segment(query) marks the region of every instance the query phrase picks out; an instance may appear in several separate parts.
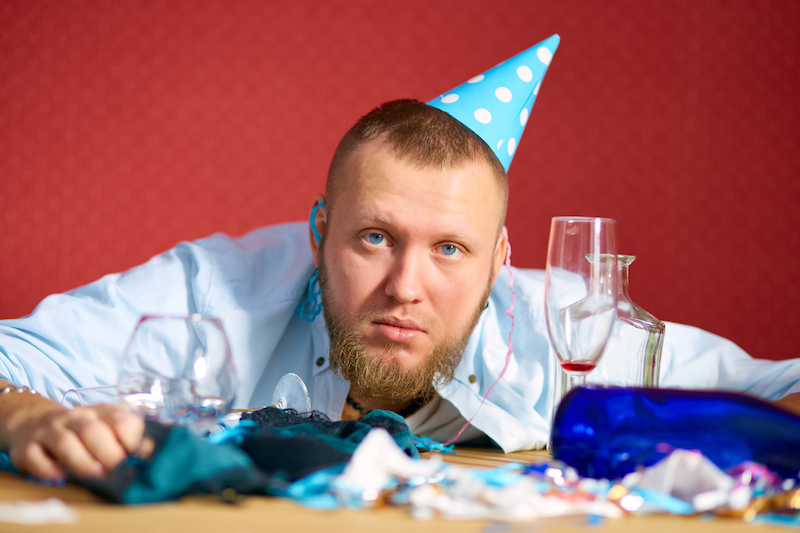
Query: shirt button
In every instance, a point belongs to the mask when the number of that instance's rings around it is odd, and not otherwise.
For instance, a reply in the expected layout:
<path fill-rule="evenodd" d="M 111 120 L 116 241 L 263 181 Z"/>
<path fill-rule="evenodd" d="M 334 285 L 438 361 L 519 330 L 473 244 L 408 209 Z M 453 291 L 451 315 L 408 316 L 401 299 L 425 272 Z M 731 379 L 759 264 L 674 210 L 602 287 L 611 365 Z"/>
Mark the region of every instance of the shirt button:
<path fill-rule="evenodd" d="M 320 357 L 316 359 L 316 366 L 320 367 L 324 364 L 325 360 L 323 357 Z"/>
<path fill-rule="evenodd" d="M 473 384 L 477 382 L 477 379 L 475 375 L 473 374 L 474 375 L 470 375 L 468 379 L 471 384 Z"/>

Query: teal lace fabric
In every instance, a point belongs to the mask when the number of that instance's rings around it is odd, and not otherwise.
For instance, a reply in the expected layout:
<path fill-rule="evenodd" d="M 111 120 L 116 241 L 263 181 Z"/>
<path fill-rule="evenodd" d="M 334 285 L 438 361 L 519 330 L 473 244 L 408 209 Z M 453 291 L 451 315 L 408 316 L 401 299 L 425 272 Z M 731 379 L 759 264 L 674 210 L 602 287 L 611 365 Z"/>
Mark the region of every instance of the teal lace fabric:
<path fill-rule="evenodd" d="M 216 494 L 229 501 L 239 494 L 283 495 L 291 483 L 317 471 L 345 463 L 369 431 L 378 427 L 386 429 L 405 452 L 413 457 L 418 457 L 413 435 L 403 419 L 394 413 L 383 411 L 374 411 L 358 421 L 333 422 L 320 413 L 300 413 L 268 408 L 244 416 L 251 429 L 234 441 L 217 445 L 181 427 L 168 427 L 149 421 L 145 431 L 154 441 L 156 449 L 149 460 L 131 457 L 102 480 L 73 478 L 69 481 L 83 485 L 99 496 L 109 501 L 126 504 L 150 503 L 173 500 L 188 494 Z"/>
<path fill-rule="evenodd" d="M 292 410 L 284 410 L 268 407 L 257 411 L 244 414 L 241 419 L 255 422 L 259 435 L 275 435 L 283 437 L 297 437 L 302 436 L 316 438 L 345 453 L 351 454 L 371 429 L 382 428 L 389 432 L 400 447 L 411 457 L 418 459 L 419 455 L 414 442 L 414 437 L 403 418 L 392 411 L 375 410 L 358 420 L 352 421 L 332 421 L 325 415 L 319 412 L 299 413 Z"/>

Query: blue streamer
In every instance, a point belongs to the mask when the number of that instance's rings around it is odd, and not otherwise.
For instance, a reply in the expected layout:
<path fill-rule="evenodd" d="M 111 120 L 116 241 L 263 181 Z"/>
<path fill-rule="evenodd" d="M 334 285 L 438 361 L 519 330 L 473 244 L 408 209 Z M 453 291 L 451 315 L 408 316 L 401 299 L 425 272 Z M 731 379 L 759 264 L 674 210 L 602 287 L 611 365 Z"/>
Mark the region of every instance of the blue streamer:
<path fill-rule="evenodd" d="M 319 272 L 317 268 L 309 281 L 305 299 L 296 307 L 295 312 L 301 318 L 308 322 L 313 322 L 315 318 L 319 315 L 322 309 L 320 294 L 320 289 L 317 283 Z M 321 235 L 318 230 L 315 219 L 316 213 L 326 202 L 322 201 L 311 210 L 309 219 L 310 227 L 318 244 L 321 243 Z"/>
<path fill-rule="evenodd" d="M 445 445 L 431 438 L 427 437 L 414 436 L 414 443 L 417 449 L 423 452 L 435 452 L 445 454 L 458 454 L 453 451 L 454 444 Z"/>
<path fill-rule="evenodd" d="M 306 298 L 296 307 L 295 312 L 301 318 L 308 322 L 313 322 L 316 317 L 321 313 L 322 307 L 319 284 L 317 282 L 319 274 L 318 268 L 316 269 L 309 281 L 306 293 Z"/>
<path fill-rule="evenodd" d="M 310 217 L 310 226 L 317 242 L 317 243 L 321 243 L 321 236 L 317 228 L 315 219 L 316 213 L 325 203 L 325 201 L 322 201 L 311 210 Z"/>
<path fill-rule="evenodd" d="M 641 496 L 644 502 L 673 514 L 684 515 L 690 515 L 694 513 L 694 508 L 692 504 L 666 493 L 651 489 L 639 487 L 634 487 L 630 490 L 630 494 Z"/>
<path fill-rule="evenodd" d="M 232 442 L 240 445 L 245 437 L 254 434 L 257 427 L 256 423 L 250 420 L 242 420 L 236 427 L 230 428 L 207 436 L 208 442 L 218 445 Z"/>

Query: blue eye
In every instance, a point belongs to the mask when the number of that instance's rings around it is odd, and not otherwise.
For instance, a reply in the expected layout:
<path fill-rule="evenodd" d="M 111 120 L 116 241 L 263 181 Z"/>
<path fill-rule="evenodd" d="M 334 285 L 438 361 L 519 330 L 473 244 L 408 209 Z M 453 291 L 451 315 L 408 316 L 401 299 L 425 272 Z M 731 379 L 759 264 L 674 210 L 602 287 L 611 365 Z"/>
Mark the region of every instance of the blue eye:
<path fill-rule="evenodd" d="M 370 233 L 366 235 L 365 234 L 365 239 L 371 244 L 378 245 L 384 242 L 386 238 L 382 235 L 378 233 Z"/>
<path fill-rule="evenodd" d="M 441 249 L 443 254 L 447 256 L 451 256 L 455 255 L 458 250 L 458 249 L 455 245 L 449 244 L 444 244 L 446 245 L 442 245 Z"/>

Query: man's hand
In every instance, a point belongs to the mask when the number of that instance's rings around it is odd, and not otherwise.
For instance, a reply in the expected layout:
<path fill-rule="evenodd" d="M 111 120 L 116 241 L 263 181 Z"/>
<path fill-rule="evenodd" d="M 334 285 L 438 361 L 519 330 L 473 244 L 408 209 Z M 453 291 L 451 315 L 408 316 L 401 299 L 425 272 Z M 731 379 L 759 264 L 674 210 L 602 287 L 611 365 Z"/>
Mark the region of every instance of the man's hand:
<path fill-rule="evenodd" d="M 787 396 L 779 400 L 772 402 L 774 405 L 792 413 L 793 414 L 800 416 L 800 393 L 796 393 Z"/>
<path fill-rule="evenodd" d="M 0 396 L 0 449 L 6 449 L 14 466 L 39 478 L 58 480 L 66 477 L 65 469 L 80 477 L 101 477 L 124 460 L 127 455 L 143 451 L 144 422 L 139 416 L 120 407 L 107 404 L 69 409 L 38 395 L 12 392 Z"/>

